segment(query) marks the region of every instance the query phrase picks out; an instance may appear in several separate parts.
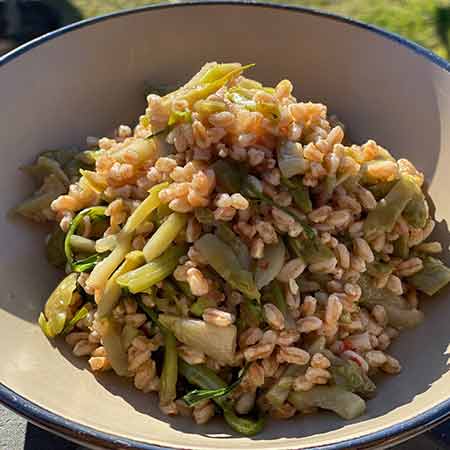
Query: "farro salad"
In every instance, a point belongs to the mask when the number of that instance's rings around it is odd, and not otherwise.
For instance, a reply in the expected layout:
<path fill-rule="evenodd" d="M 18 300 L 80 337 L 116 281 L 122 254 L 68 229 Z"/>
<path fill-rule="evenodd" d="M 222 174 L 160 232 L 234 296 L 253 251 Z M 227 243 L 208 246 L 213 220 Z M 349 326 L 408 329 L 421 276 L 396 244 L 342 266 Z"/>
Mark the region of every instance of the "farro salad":
<path fill-rule="evenodd" d="M 185 86 L 164 95 L 148 94 L 148 106 L 134 130 L 121 124 L 113 138 L 89 139 L 92 149 L 85 151 L 49 151 L 40 155 L 35 164 L 25 169 L 39 182 L 39 190 L 15 211 L 38 222 L 56 222 L 54 230 L 47 238 L 47 257 L 52 264 L 65 269 L 66 275 L 50 296 L 38 321 L 47 337 L 63 336 L 76 356 L 86 357 L 93 373 L 112 370 L 119 376 L 128 377 L 143 394 L 157 392 L 161 409 L 165 414 L 189 416 L 200 425 L 221 414 L 232 430 L 250 436 L 262 430 L 267 415 L 280 420 L 325 409 L 352 420 L 365 412 L 366 400 L 375 394 L 374 376 L 400 373 L 401 363 L 389 353 L 389 347 L 403 329 L 414 327 L 423 320 L 418 294 L 433 295 L 450 281 L 450 270 L 435 256 L 442 251 L 441 243 L 427 241 L 434 227 L 422 189 L 424 177 L 408 159 L 397 159 L 371 139 L 362 145 L 351 144 L 344 134 L 344 127 L 323 104 L 297 101 L 290 81 L 282 80 L 273 89 L 242 75 L 253 65 L 207 63 Z"/>

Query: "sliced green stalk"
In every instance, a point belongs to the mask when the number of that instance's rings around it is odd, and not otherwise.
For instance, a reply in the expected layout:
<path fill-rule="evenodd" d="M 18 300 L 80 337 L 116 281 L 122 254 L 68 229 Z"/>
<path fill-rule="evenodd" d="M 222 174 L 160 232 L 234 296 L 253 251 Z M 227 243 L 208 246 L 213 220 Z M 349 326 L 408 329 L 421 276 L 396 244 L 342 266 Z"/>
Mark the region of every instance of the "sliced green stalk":
<path fill-rule="evenodd" d="M 278 150 L 278 165 L 283 176 L 288 179 L 296 175 L 305 173 L 307 169 L 307 165 L 306 161 L 303 157 L 301 149 L 301 145 L 291 141 L 286 141 L 281 144 Z"/>
<path fill-rule="evenodd" d="M 422 311 L 415 309 L 403 309 L 392 305 L 388 305 L 384 304 L 387 315 L 389 325 L 398 329 L 409 329 L 414 328 L 419 325 L 424 321 L 424 315 Z"/>
<path fill-rule="evenodd" d="M 102 193 L 108 186 L 107 182 L 105 178 L 94 171 L 80 169 L 80 173 L 82 177 L 92 190 L 98 193 Z"/>
<path fill-rule="evenodd" d="M 67 176 L 62 169 L 60 163 L 53 158 L 41 155 L 33 165 L 24 167 L 22 170 L 33 177 L 37 183 L 42 184 L 45 178 L 50 175 L 54 175 L 59 181 L 67 187 L 69 187 L 70 182 Z"/>
<path fill-rule="evenodd" d="M 275 305 L 280 311 L 282 313 L 285 320 L 285 325 L 286 329 L 295 329 L 296 325 L 291 313 L 287 305 L 285 297 L 283 293 L 282 288 L 280 284 L 277 280 L 273 280 L 269 286 L 267 300 Z"/>
<path fill-rule="evenodd" d="M 159 227 L 169 215 L 173 213 L 173 210 L 171 210 L 168 204 L 164 204 L 162 202 L 154 212 L 155 217 L 154 221 L 157 227 Z"/>
<path fill-rule="evenodd" d="M 239 71 L 243 69 L 240 63 L 220 63 L 209 69 L 201 79 L 200 84 L 210 83 L 221 79 L 236 71 Z"/>
<path fill-rule="evenodd" d="M 441 261 L 432 257 L 427 257 L 422 260 L 424 266 L 422 270 L 413 275 L 408 278 L 408 282 L 414 286 L 419 290 L 431 296 L 436 293 L 450 282 L 450 269 Z"/>
<path fill-rule="evenodd" d="M 245 436 L 253 436 L 260 433 L 264 428 L 266 421 L 265 417 L 261 413 L 257 419 L 250 418 L 239 416 L 230 408 L 227 408 L 223 411 L 225 420 L 230 427 L 235 431 Z"/>
<path fill-rule="evenodd" d="M 257 289 L 255 282 L 251 273 L 243 269 L 238 259 L 231 248 L 217 237 L 211 234 L 204 234 L 195 244 L 196 248 L 208 262 L 215 271 L 230 284 L 231 287 L 238 290 L 251 299 L 260 299 L 260 294 Z"/>
<path fill-rule="evenodd" d="M 284 207 L 277 204 L 269 197 L 264 194 L 262 190 L 262 185 L 260 180 L 252 175 L 248 175 L 242 178 L 241 192 L 245 197 L 263 202 L 267 204 L 278 208 L 291 216 L 301 225 L 306 236 L 310 239 L 314 238 L 316 234 L 315 230 L 307 224 L 303 217 L 301 217 L 298 211 L 290 207 Z"/>
<path fill-rule="evenodd" d="M 125 351 L 127 351 L 130 346 L 131 346 L 132 342 L 135 338 L 141 334 L 141 331 L 129 324 L 125 324 L 125 325 L 122 330 L 121 335 L 121 340 L 122 346 Z"/>
<path fill-rule="evenodd" d="M 239 330 L 242 331 L 247 328 L 252 327 L 259 327 L 264 320 L 261 305 L 255 300 L 245 299 L 239 306 L 240 310 L 240 314 L 238 318 L 238 322 Z"/>
<path fill-rule="evenodd" d="M 151 261 L 158 257 L 170 246 L 177 236 L 185 226 L 187 221 L 187 215 L 174 212 L 166 219 L 151 237 L 146 244 L 143 250 L 143 252 L 147 262 Z"/>
<path fill-rule="evenodd" d="M 109 235 L 98 239 L 95 243 L 95 250 L 99 253 L 103 253 L 108 251 L 112 251 L 117 245 L 117 235 Z"/>
<path fill-rule="evenodd" d="M 152 187 L 149 192 L 149 195 L 145 199 L 136 209 L 128 219 L 124 227 L 123 228 L 123 232 L 127 234 L 135 231 L 137 227 L 149 217 L 153 210 L 154 210 L 162 203 L 159 199 L 159 193 L 169 185 L 168 181 Z"/>
<path fill-rule="evenodd" d="M 52 202 L 61 195 L 67 193 L 67 188 L 53 173 L 45 178 L 44 182 L 40 189 L 33 194 L 32 198 L 27 199 L 12 210 L 14 212 L 23 216 L 28 219 L 40 222 L 44 222 L 48 221 L 48 217 L 42 211 L 48 211 Z"/>
<path fill-rule="evenodd" d="M 204 310 L 208 308 L 212 308 L 217 307 L 217 302 L 213 299 L 212 299 L 207 296 L 204 296 L 200 297 L 191 305 L 190 310 L 191 314 L 192 314 L 197 317 L 202 317 Z"/>
<path fill-rule="evenodd" d="M 189 284 L 186 282 L 179 281 L 177 280 L 173 280 L 176 285 L 181 292 L 182 292 L 184 296 L 191 300 L 193 300 L 196 298 L 195 297 L 192 293 Z"/>
<path fill-rule="evenodd" d="M 142 252 L 138 251 L 134 251 L 127 254 L 124 261 L 121 265 L 114 273 L 107 282 L 99 303 L 97 310 L 97 316 L 100 318 L 110 315 L 112 311 L 117 304 L 120 298 L 122 292 L 121 287 L 117 282 L 118 277 L 135 269 L 144 264 L 145 260 Z"/>
<path fill-rule="evenodd" d="M 191 365 L 182 360 L 179 360 L 179 371 L 186 379 L 191 384 L 197 386 L 203 389 L 209 389 L 213 390 L 226 388 L 227 384 L 214 372 L 204 365 Z M 230 403 L 224 396 L 212 398 L 219 407 L 223 409 L 225 419 L 229 426 L 235 431 L 244 435 L 251 436 L 256 434 L 263 430 L 265 420 L 262 416 L 255 420 L 245 417 L 240 417 L 235 414 Z"/>
<path fill-rule="evenodd" d="M 130 376 L 128 369 L 128 358 L 127 353 L 123 345 L 121 337 L 121 325 L 110 318 L 104 318 L 100 321 L 102 341 L 104 347 L 109 361 L 116 374 L 120 376 Z"/>
<path fill-rule="evenodd" d="M 295 364 L 290 364 L 286 369 L 281 376 L 273 386 L 267 391 L 266 396 L 267 401 L 275 408 L 279 408 L 285 403 L 292 388 L 293 383 L 296 377 L 306 372 L 306 368 Z"/>
<path fill-rule="evenodd" d="M 135 293 L 142 292 L 171 275 L 177 266 L 179 258 L 186 253 L 186 246 L 182 245 L 174 246 L 166 250 L 161 256 L 139 268 L 122 275 L 117 278 L 117 282 L 120 286 L 129 288 L 131 293 Z"/>
<path fill-rule="evenodd" d="M 233 232 L 229 226 L 218 222 L 216 229 L 216 234 L 218 238 L 222 240 L 225 244 L 229 245 L 235 254 L 239 261 L 242 267 L 246 270 L 250 270 L 251 259 L 249 251 L 247 245 Z"/>
<path fill-rule="evenodd" d="M 375 287 L 369 277 L 362 275 L 359 281 L 362 291 L 362 295 L 360 301 L 361 304 L 370 309 L 377 305 L 382 305 L 386 311 L 389 324 L 396 328 L 412 328 L 418 325 L 422 322 L 424 317 L 422 312 L 416 309 L 411 309 L 405 299 L 394 294 L 386 288 L 379 288 Z"/>
<path fill-rule="evenodd" d="M 215 221 L 213 213 L 210 209 L 206 208 L 195 208 L 194 213 L 195 217 L 199 223 L 207 225 L 212 225 Z"/>
<path fill-rule="evenodd" d="M 410 251 L 408 244 L 409 237 L 408 234 L 404 234 L 400 236 L 399 237 L 399 238 L 395 240 L 393 244 L 394 246 L 394 255 L 403 259 L 407 259 L 409 255 L 409 251 Z"/>
<path fill-rule="evenodd" d="M 288 397 L 289 402 L 293 405 L 300 411 L 307 410 L 316 407 L 332 411 L 344 419 L 351 420 L 361 415 L 365 412 L 366 406 L 365 402 L 361 397 L 338 386 L 314 386 L 311 390 L 303 392 L 301 391 L 291 392 Z"/>
<path fill-rule="evenodd" d="M 187 110 L 183 111 L 176 111 L 172 110 L 170 114 L 168 122 L 168 127 L 171 127 L 176 124 L 184 122 L 192 122 L 192 114 L 191 112 Z"/>
<path fill-rule="evenodd" d="M 106 255 L 103 255 L 95 254 L 88 257 L 78 260 L 72 264 L 72 270 L 79 273 L 86 272 L 92 270 L 97 264 L 98 263 L 103 260 Z"/>
<path fill-rule="evenodd" d="M 92 221 L 96 220 L 101 217 L 106 217 L 106 207 L 100 206 L 93 207 L 87 208 L 77 214 L 72 220 L 66 235 L 64 243 L 64 246 L 67 262 L 72 268 L 73 262 L 72 242 L 71 244 L 72 237 L 75 233 L 85 217 L 89 217 Z"/>
<path fill-rule="evenodd" d="M 398 180 L 392 180 L 394 181 L 384 182 L 380 182 L 376 184 L 367 186 L 365 187 L 369 190 L 370 190 L 376 199 L 379 200 L 385 197 L 395 185 L 397 181 Z"/>
<path fill-rule="evenodd" d="M 132 157 L 136 165 L 142 164 L 147 161 L 151 160 L 155 160 L 159 155 L 157 155 L 157 149 L 153 141 L 148 139 L 140 138 L 134 138 L 129 144 L 123 147 L 118 150 L 112 152 L 111 156 L 117 161 L 121 163 L 127 163 Z"/>
<path fill-rule="evenodd" d="M 103 289 L 105 286 L 108 279 L 122 262 L 126 255 L 130 251 L 131 245 L 131 236 L 126 234 L 121 233 L 118 237 L 118 242 L 116 246 L 109 256 L 108 256 L 95 266 L 86 282 L 89 287 L 95 289 Z"/>
<path fill-rule="evenodd" d="M 212 165 L 216 178 L 216 183 L 223 191 L 231 194 L 239 192 L 241 190 L 242 178 L 242 174 L 237 165 L 225 160 L 219 159 Z"/>
<path fill-rule="evenodd" d="M 66 324 L 62 332 L 63 334 L 67 334 L 71 332 L 78 322 L 85 318 L 88 314 L 89 310 L 85 305 L 78 310 L 70 321 L 66 323 Z"/>
<path fill-rule="evenodd" d="M 364 223 L 364 231 L 366 236 L 370 236 L 382 232 L 390 232 L 401 215 L 406 206 L 412 198 L 416 190 L 416 186 L 413 180 L 409 177 L 403 176 L 383 199 L 379 201 L 375 209 L 369 211 L 368 215 Z"/>
<path fill-rule="evenodd" d="M 219 327 L 200 320 L 184 318 L 167 314 L 160 314 L 159 321 L 162 325 L 171 330 L 179 341 L 191 347 L 201 351 L 212 358 L 222 363 L 229 364 L 233 363 L 236 347 L 236 342 L 237 330 L 235 326 Z"/>
<path fill-rule="evenodd" d="M 176 399 L 176 386 L 178 374 L 178 357 L 176 345 L 176 339 L 172 332 L 166 331 L 164 333 L 164 359 L 162 372 L 160 380 L 161 383 L 159 395 L 161 405 L 166 405 Z"/>
<path fill-rule="evenodd" d="M 312 211 L 312 204 L 308 187 L 307 187 L 302 184 L 290 191 L 294 202 L 300 209 L 303 213 L 307 214 Z"/>
<path fill-rule="evenodd" d="M 230 393 L 239 385 L 248 369 L 248 365 L 241 369 L 237 379 L 232 383 L 225 387 L 218 388 L 214 389 L 196 389 L 183 396 L 183 399 L 188 406 L 194 406 L 201 401 L 213 399 L 226 396 Z"/>
<path fill-rule="evenodd" d="M 322 243 L 318 237 L 315 237 L 311 239 L 301 239 L 288 237 L 288 243 L 291 250 L 297 257 L 302 257 L 307 264 L 311 264 L 321 262 L 329 259 L 333 257 L 334 253 L 326 245 Z"/>
<path fill-rule="evenodd" d="M 421 190 L 419 186 L 416 185 L 416 191 L 410 201 L 406 206 L 403 212 L 403 216 L 406 221 L 411 227 L 418 228 L 422 228 L 425 226 L 429 216 L 429 209 L 424 195 Z"/>
<path fill-rule="evenodd" d="M 73 292 L 75 291 L 77 282 L 78 274 L 74 273 L 71 273 L 62 280 L 48 298 L 44 308 L 44 312 L 39 317 L 39 323 L 44 332 L 49 338 L 53 338 L 62 332 L 66 323 L 67 317 L 72 299 Z"/>
<path fill-rule="evenodd" d="M 320 336 L 314 340 L 311 344 L 308 349 L 308 353 L 311 355 L 322 352 L 325 349 L 326 345 L 326 337 L 322 336 Z"/>
<path fill-rule="evenodd" d="M 58 225 L 54 230 L 48 237 L 46 244 L 46 257 L 49 263 L 58 268 L 64 268 L 66 262 L 66 258 L 64 250 L 64 246 L 65 234 Z"/>
<path fill-rule="evenodd" d="M 286 250 L 282 240 L 278 239 L 278 243 L 265 246 L 263 258 L 256 264 L 255 275 L 255 282 L 258 289 L 261 289 L 269 284 L 273 280 L 274 280 L 281 270 L 284 264 L 285 254 Z"/>
<path fill-rule="evenodd" d="M 254 66 L 254 64 L 250 64 L 245 66 L 237 66 L 237 64 L 233 70 L 230 64 L 225 71 L 218 67 L 222 65 L 212 68 L 209 74 L 211 75 L 206 79 L 211 81 L 202 81 L 200 85 L 193 89 L 188 90 L 180 96 L 178 94 L 176 98 L 184 99 L 191 105 L 199 100 L 204 99 L 213 94 L 226 84 L 232 79 L 240 75 L 245 70 Z M 216 78 L 220 73 L 226 73 L 219 78 Z"/>
<path fill-rule="evenodd" d="M 332 375 L 333 381 L 336 385 L 340 386 L 349 391 L 354 392 L 365 397 L 370 397 L 374 394 L 376 387 L 372 380 L 368 377 L 362 369 L 356 362 L 349 360 L 344 360 L 337 357 L 331 358 L 332 365 L 330 369 L 329 369 Z"/>
<path fill-rule="evenodd" d="M 209 100 L 199 100 L 194 104 L 193 108 L 195 112 L 199 113 L 202 117 L 206 118 L 213 114 L 225 111 L 227 107 L 225 103 L 221 101 Z"/>
<path fill-rule="evenodd" d="M 70 241 L 71 247 L 81 252 L 82 253 L 95 253 L 96 251 L 95 241 L 85 237 L 77 235 L 76 236 L 75 234 L 71 236 Z"/>

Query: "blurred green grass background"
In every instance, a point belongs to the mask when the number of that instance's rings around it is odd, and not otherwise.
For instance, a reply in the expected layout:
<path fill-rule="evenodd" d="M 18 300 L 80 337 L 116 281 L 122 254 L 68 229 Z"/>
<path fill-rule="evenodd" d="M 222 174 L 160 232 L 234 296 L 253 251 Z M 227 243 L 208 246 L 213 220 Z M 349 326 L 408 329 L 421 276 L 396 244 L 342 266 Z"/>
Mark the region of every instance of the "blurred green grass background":
<path fill-rule="evenodd" d="M 450 0 L 302 0 L 287 0 L 281 1 L 271 0 L 275 3 L 280 3 L 318 8 L 327 11 L 349 16 L 367 23 L 373 24 L 404 36 L 432 50 L 444 58 L 450 58 Z M 78 9 L 84 17 L 90 17 L 123 9 L 147 5 L 155 2 L 144 0 L 70 0 L 70 3 Z"/>

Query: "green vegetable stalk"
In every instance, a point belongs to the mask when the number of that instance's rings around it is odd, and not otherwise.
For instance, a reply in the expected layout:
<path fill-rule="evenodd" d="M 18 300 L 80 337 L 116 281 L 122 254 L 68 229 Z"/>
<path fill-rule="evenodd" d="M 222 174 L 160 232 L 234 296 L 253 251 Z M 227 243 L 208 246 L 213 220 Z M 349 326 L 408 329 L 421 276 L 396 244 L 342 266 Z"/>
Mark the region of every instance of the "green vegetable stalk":
<path fill-rule="evenodd" d="M 422 228 L 426 225 L 429 215 L 428 203 L 427 203 L 424 195 L 421 190 L 419 186 L 416 185 L 416 191 L 410 201 L 406 206 L 403 212 L 403 216 L 407 223 L 411 226 L 415 228 Z"/>
<path fill-rule="evenodd" d="M 382 232 L 390 232 L 401 215 L 407 205 L 414 196 L 417 187 L 414 181 L 409 176 L 403 176 L 383 199 L 379 201 L 375 209 L 370 211 L 364 223 L 364 231 L 366 236 L 370 236 Z"/>
<path fill-rule="evenodd" d="M 312 211 L 312 203 L 309 195 L 309 191 L 307 187 L 306 187 L 301 188 L 299 187 L 294 190 L 290 191 L 292 195 L 295 204 L 299 207 L 301 211 L 307 214 L 308 213 Z"/>
<path fill-rule="evenodd" d="M 307 410 L 313 407 L 317 407 L 332 411 L 344 419 L 351 420 L 361 415 L 365 412 L 366 406 L 365 402 L 361 397 L 338 386 L 315 386 L 310 390 L 305 392 L 299 391 L 290 393 L 288 397 L 289 402 L 293 405 L 300 411 Z"/>
<path fill-rule="evenodd" d="M 176 346 L 176 337 L 170 332 L 165 329 L 163 333 L 164 337 L 164 359 L 162 372 L 160 380 L 161 384 L 159 396 L 161 405 L 166 405 L 176 399 L 176 386 L 178 374 L 178 356 Z"/>
<path fill-rule="evenodd" d="M 240 311 L 238 321 L 238 325 L 240 332 L 250 327 L 259 327 L 264 320 L 261 305 L 254 300 L 246 299 L 239 305 Z"/>
<path fill-rule="evenodd" d="M 169 185 L 168 181 L 152 187 L 149 192 L 149 195 L 145 199 L 136 209 L 128 219 L 125 225 L 124 224 L 123 232 L 127 234 L 131 233 L 143 222 L 147 219 L 150 215 L 161 203 L 159 199 L 159 193 Z"/>
<path fill-rule="evenodd" d="M 117 278 L 117 282 L 120 286 L 128 288 L 131 293 L 135 293 L 142 292 L 171 275 L 177 266 L 179 258 L 186 253 L 186 248 L 183 244 L 179 246 L 174 246 L 165 251 L 162 255 L 141 267 L 121 275 Z"/>
<path fill-rule="evenodd" d="M 212 358 L 224 364 L 232 364 L 235 356 L 237 331 L 236 327 L 232 325 L 225 327 L 219 327 L 200 320 L 180 317 L 162 313 L 159 317 L 159 323 L 172 332 L 179 341 L 193 348 L 203 352 Z"/>
<path fill-rule="evenodd" d="M 58 268 L 64 268 L 66 261 L 66 256 L 64 250 L 65 233 L 61 229 L 59 226 L 56 226 L 53 232 L 49 236 L 46 245 L 46 256 L 49 263 L 54 266 Z"/>
<path fill-rule="evenodd" d="M 251 259 L 249 251 L 247 245 L 232 231 L 230 227 L 222 223 L 218 223 L 216 227 L 216 236 L 220 239 L 226 244 L 230 246 L 233 251 L 238 259 L 240 264 L 246 270 L 250 270 Z"/>
<path fill-rule="evenodd" d="M 83 306 L 77 311 L 71 320 L 67 322 L 63 330 L 62 334 L 67 334 L 71 332 L 78 322 L 79 322 L 87 316 L 89 312 L 89 309 L 85 306 Z"/>
<path fill-rule="evenodd" d="M 298 257 L 302 257 L 307 264 L 312 264 L 321 262 L 332 258 L 334 254 L 331 249 L 321 242 L 318 237 L 314 236 L 313 238 L 309 239 L 300 239 L 296 238 L 288 237 L 288 244 L 291 251 Z"/>
<path fill-rule="evenodd" d="M 327 358 L 329 356 L 332 363 L 330 370 L 334 384 L 340 386 L 349 391 L 362 395 L 364 398 L 373 397 L 376 387 L 373 382 L 356 362 L 349 360 L 344 360 L 335 356 L 329 351 L 325 350 Z"/>
<path fill-rule="evenodd" d="M 72 239 L 75 233 L 85 217 L 89 217 L 93 221 L 97 220 L 100 218 L 106 217 L 106 207 L 100 206 L 87 208 L 78 213 L 73 219 L 67 232 L 64 242 L 64 248 L 67 261 L 72 270 L 80 272 L 89 269 L 93 267 L 98 260 L 92 261 L 88 261 L 93 263 L 92 265 L 88 264 L 88 269 L 86 269 L 86 262 L 82 262 L 81 268 L 73 258 L 72 243 Z"/>
<path fill-rule="evenodd" d="M 180 214 L 175 212 L 170 215 L 161 225 L 151 237 L 146 244 L 143 250 L 143 252 L 147 262 L 149 262 L 160 256 L 170 246 L 177 236 L 185 226 L 187 221 L 187 216 L 184 214 Z"/>
<path fill-rule="evenodd" d="M 251 299 L 259 299 L 260 295 L 254 281 L 253 275 L 242 267 L 237 257 L 231 248 L 216 236 L 212 234 L 204 234 L 194 245 L 202 255 L 216 272 L 229 283 L 231 287 L 238 290 Z"/>
<path fill-rule="evenodd" d="M 286 141 L 281 144 L 278 150 L 278 165 L 283 176 L 288 179 L 296 175 L 302 174 L 306 172 L 307 166 L 306 162 L 302 155 L 301 145 L 291 141 Z"/>
<path fill-rule="evenodd" d="M 306 236 L 310 239 L 314 238 L 316 234 L 315 230 L 310 226 L 306 222 L 295 209 L 288 207 L 284 207 L 277 204 L 269 197 L 264 194 L 260 180 L 252 175 L 248 175 L 243 177 L 240 190 L 242 194 L 247 198 L 260 201 L 266 204 L 277 207 L 292 217 L 301 225 Z"/>
<path fill-rule="evenodd" d="M 102 329 L 102 342 L 109 360 L 114 371 L 120 376 L 130 376 L 128 369 L 128 357 L 122 341 L 122 336 L 121 325 L 111 318 L 104 318 L 99 321 Z"/>
<path fill-rule="evenodd" d="M 296 377 L 306 372 L 306 367 L 293 364 L 290 364 L 286 369 L 276 383 L 268 390 L 266 394 L 266 398 L 272 407 L 277 408 L 281 407 L 287 399 L 290 391 L 291 391 L 293 383 Z"/>
<path fill-rule="evenodd" d="M 264 251 L 264 255 L 259 264 L 256 265 L 255 274 L 255 282 L 258 289 L 261 289 L 275 279 L 280 272 L 284 264 L 286 249 L 282 240 L 278 239 L 278 243 L 265 246 Z"/>
<path fill-rule="evenodd" d="M 249 366 L 245 366 L 240 372 L 238 377 L 236 381 L 225 387 L 218 388 L 214 389 L 196 389 L 183 396 L 183 399 L 188 406 L 193 406 L 202 401 L 211 399 L 215 399 L 220 397 L 224 397 L 232 392 L 241 382 Z"/>
<path fill-rule="evenodd" d="M 283 315 L 285 320 L 285 325 L 286 329 L 295 329 L 295 322 L 292 316 L 288 307 L 280 283 L 274 279 L 270 285 L 267 294 L 267 300 L 274 304 L 280 311 Z"/>
<path fill-rule="evenodd" d="M 240 169 L 237 165 L 225 160 L 220 159 L 212 165 L 216 178 L 216 183 L 223 191 L 231 194 L 235 193 L 240 192 L 242 183 L 242 173 Z"/>
<path fill-rule="evenodd" d="M 362 289 L 362 295 L 360 301 L 361 304 L 370 309 L 378 304 L 384 306 L 387 314 L 388 322 L 391 326 L 401 329 L 404 328 L 412 328 L 420 324 L 423 320 L 424 316 L 422 312 L 416 309 L 411 309 L 405 299 L 394 294 L 386 288 L 376 288 L 368 276 L 362 276 L 360 279 L 360 285 Z"/>
<path fill-rule="evenodd" d="M 436 293 L 450 282 L 450 268 L 444 265 L 442 261 L 432 257 L 427 257 L 423 259 L 423 269 L 408 278 L 408 282 L 414 286 L 419 290 L 431 296 Z"/>
<path fill-rule="evenodd" d="M 212 299 L 207 296 L 203 296 L 201 297 L 200 297 L 191 305 L 190 310 L 191 314 L 198 317 L 202 317 L 204 310 L 208 308 L 212 308 L 217 307 L 217 302 L 213 299 Z"/>
<path fill-rule="evenodd" d="M 264 417 L 259 417 L 256 421 L 250 418 L 237 416 L 228 400 L 223 396 L 213 398 L 213 400 L 223 411 L 225 420 L 234 431 L 247 436 L 252 436 L 261 432 L 264 427 L 265 423 Z M 187 380 L 191 384 L 204 389 L 216 390 L 217 389 L 224 389 L 228 386 L 221 378 L 210 369 L 203 365 L 190 365 L 180 359 L 179 364 L 179 371 Z"/>
<path fill-rule="evenodd" d="M 71 273 L 62 280 L 51 294 L 46 303 L 44 308 L 44 312 L 40 314 L 38 321 L 41 328 L 48 338 L 53 338 L 61 333 L 62 333 L 66 324 L 73 293 L 75 291 L 77 282 L 78 274 L 74 273 Z"/>
<path fill-rule="evenodd" d="M 97 316 L 100 318 L 110 315 L 113 309 L 117 304 L 122 293 L 121 286 L 116 282 L 117 278 L 131 271 L 144 264 L 145 260 L 142 252 L 138 251 L 134 251 L 126 254 L 125 260 L 117 270 L 113 274 L 107 282 L 104 291 L 97 308 Z"/>
<path fill-rule="evenodd" d="M 131 246 L 131 235 L 120 233 L 117 240 L 117 245 L 111 253 L 94 267 L 86 283 L 91 289 L 104 289 L 108 279 L 111 275 L 118 267 L 122 262 L 130 250 Z"/>

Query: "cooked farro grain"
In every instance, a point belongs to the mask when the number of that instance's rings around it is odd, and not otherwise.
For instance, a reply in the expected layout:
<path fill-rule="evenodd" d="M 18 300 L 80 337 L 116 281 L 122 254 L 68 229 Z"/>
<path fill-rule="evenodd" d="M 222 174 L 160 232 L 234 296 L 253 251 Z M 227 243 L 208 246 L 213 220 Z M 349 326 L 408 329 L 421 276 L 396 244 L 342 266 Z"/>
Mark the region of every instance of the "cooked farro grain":
<path fill-rule="evenodd" d="M 182 393 L 201 379 L 218 388 L 236 382 L 238 386 L 227 399 L 238 414 L 250 414 L 259 408 L 280 419 L 290 418 L 297 410 L 285 400 L 291 389 L 299 395 L 321 384 L 325 390 L 335 383 L 335 366 L 344 367 L 349 386 L 373 368 L 394 375 L 402 369 L 398 360 L 384 353 L 402 329 L 420 322 L 419 292 L 433 293 L 450 281 L 450 271 L 435 258 L 442 250 L 441 243 L 427 240 L 435 227 L 425 200 L 418 194 L 425 177 L 407 159 L 396 160 L 372 139 L 361 145 L 352 144 L 338 120 L 328 115 L 326 105 L 295 100 L 291 82 L 283 80 L 273 89 L 244 77 L 242 65 L 208 63 L 188 86 L 164 96 L 149 94 L 146 109 L 134 131 L 127 125 L 118 126 L 114 140 L 106 137 L 92 141 L 99 149 L 77 155 L 46 152 L 59 177 L 36 162 L 37 172 L 45 174 L 42 188 L 36 195 L 46 194 L 46 206 L 37 211 L 24 204 L 17 211 L 37 221 L 56 221 L 66 237 L 67 276 L 48 301 L 38 323 L 50 338 L 62 333 L 76 356 L 85 356 L 92 371 L 114 370 L 118 375 L 128 377 L 142 393 L 157 391 L 163 413 L 190 416 L 200 425 L 215 416 L 215 406 L 209 399 L 193 404 Z M 403 184 L 409 186 L 407 202 L 392 202 L 387 191 Z M 50 256 L 55 253 L 57 234 L 47 238 Z M 63 171 L 70 166 L 84 166 L 78 177 Z M 209 369 L 224 380 L 217 387 Z M 166 357 L 152 357 L 162 345 Z M 284 397 L 274 400 L 272 394 L 280 389 Z M 58 161 L 66 158 L 74 160 L 62 166 Z M 317 408 L 305 408 L 300 413 L 310 413 Z M 238 372 L 247 366 L 241 379 Z"/>

